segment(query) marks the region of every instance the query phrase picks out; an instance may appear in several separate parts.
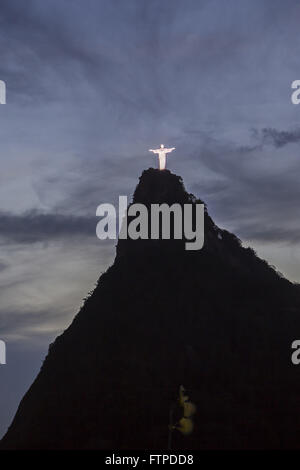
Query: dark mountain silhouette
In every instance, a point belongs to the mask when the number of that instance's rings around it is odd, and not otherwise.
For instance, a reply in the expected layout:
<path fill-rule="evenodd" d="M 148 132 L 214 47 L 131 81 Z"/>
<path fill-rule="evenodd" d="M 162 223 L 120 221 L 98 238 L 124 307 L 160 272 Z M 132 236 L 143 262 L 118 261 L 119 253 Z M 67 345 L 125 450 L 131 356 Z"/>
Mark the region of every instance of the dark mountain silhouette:
<path fill-rule="evenodd" d="M 181 240 L 119 240 L 114 264 L 100 278 L 94 291 L 86 301 L 70 327 L 50 345 L 48 354 L 36 379 L 22 400 L 11 426 L 1 442 L 1 449 L 78 449 L 101 448 L 128 449 L 132 448 L 153 449 L 167 449 L 169 410 L 177 396 L 180 383 L 185 386 L 197 408 L 194 433 L 185 437 L 175 430 L 173 434 L 173 449 L 245 448 L 300 448 L 299 400 L 300 396 L 300 370 L 291 363 L 291 342 L 300 335 L 300 290 L 258 257 L 252 249 L 243 247 L 236 236 L 217 227 L 206 211 L 205 216 L 205 244 L 201 251 L 186 251 Z M 150 203 L 201 202 L 185 191 L 181 178 L 169 172 L 150 169 L 143 172 L 132 202 Z"/>

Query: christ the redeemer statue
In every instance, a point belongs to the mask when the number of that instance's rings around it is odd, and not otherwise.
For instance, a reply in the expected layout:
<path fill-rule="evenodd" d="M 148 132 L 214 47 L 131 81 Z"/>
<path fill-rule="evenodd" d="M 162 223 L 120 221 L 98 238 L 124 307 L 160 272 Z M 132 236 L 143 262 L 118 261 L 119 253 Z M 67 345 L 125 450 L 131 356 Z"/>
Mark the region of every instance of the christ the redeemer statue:
<path fill-rule="evenodd" d="M 159 160 L 159 168 L 160 170 L 164 170 L 166 166 L 166 154 L 171 152 L 176 149 L 174 148 L 176 147 L 170 148 L 165 148 L 163 144 L 162 143 L 159 149 L 149 149 L 149 151 L 155 153 L 153 154 L 158 154 Z"/>

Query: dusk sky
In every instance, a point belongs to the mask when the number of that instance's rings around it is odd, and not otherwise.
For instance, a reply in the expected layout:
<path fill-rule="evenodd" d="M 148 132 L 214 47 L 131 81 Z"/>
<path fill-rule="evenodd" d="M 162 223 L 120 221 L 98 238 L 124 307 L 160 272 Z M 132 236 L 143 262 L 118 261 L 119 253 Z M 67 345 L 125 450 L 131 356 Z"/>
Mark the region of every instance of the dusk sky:
<path fill-rule="evenodd" d="M 156 157 L 147 150 L 162 144 L 177 148 L 167 159 L 168 169 L 182 177 L 187 190 L 204 200 L 216 224 L 233 232 L 290 280 L 300 282 L 300 107 L 291 103 L 291 83 L 300 77 L 300 2 L 294 0 L 84 0 L 0 0 L 0 77 L 7 85 L 7 105 L 0 105 L 1 178 L 0 191 L 0 338 L 7 344 L 7 365 L 0 365 L 0 436 L 6 431 L 20 400 L 39 370 L 49 344 L 69 325 L 85 297 L 114 259 L 115 241 L 104 242 L 96 238 L 96 208 L 102 202 L 116 203 L 120 194 L 131 197 L 142 171 L 157 164 Z"/>

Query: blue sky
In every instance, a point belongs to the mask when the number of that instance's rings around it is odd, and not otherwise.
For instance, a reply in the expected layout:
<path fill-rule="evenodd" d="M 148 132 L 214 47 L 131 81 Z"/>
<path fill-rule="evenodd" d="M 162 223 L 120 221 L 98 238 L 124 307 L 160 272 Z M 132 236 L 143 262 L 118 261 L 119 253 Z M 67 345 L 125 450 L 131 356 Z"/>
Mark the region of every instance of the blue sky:
<path fill-rule="evenodd" d="M 0 0 L 0 77 L 7 85 L 7 104 L 0 106 L 1 171 L 0 176 L 0 338 L 7 342 L 7 365 L 0 367 L 1 400 L 0 405 L 0 434 L 5 432 L 21 397 L 39 369 L 49 343 L 68 326 L 87 294 L 114 258 L 114 243 L 99 241 L 95 234 L 97 206 L 103 202 L 116 203 L 119 195 L 131 196 L 143 169 L 158 165 L 148 149 L 163 144 L 177 147 L 168 160 L 169 169 L 183 177 L 187 189 L 205 201 L 211 215 L 218 225 L 234 232 L 291 280 L 300 281 L 300 219 L 299 215 L 300 133 L 300 107 L 291 104 L 291 82 L 300 78 L 300 3 L 296 0 L 128 0 Z"/>

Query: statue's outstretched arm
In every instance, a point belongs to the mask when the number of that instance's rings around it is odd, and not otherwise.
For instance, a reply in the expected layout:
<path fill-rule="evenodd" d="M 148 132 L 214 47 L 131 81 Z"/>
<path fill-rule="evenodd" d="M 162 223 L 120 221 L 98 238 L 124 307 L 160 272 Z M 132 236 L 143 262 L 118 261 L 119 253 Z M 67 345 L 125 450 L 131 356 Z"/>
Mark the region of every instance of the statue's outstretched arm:
<path fill-rule="evenodd" d="M 171 151 L 175 150 L 175 147 L 171 148 L 167 148 L 164 150 L 168 153 L 173 152 Z"/>
<path fill-rule="evenodd" d="M 149 151 L 154 153 L 158 153 L 158 151 L 151 149 L 149 149 Z"/>

